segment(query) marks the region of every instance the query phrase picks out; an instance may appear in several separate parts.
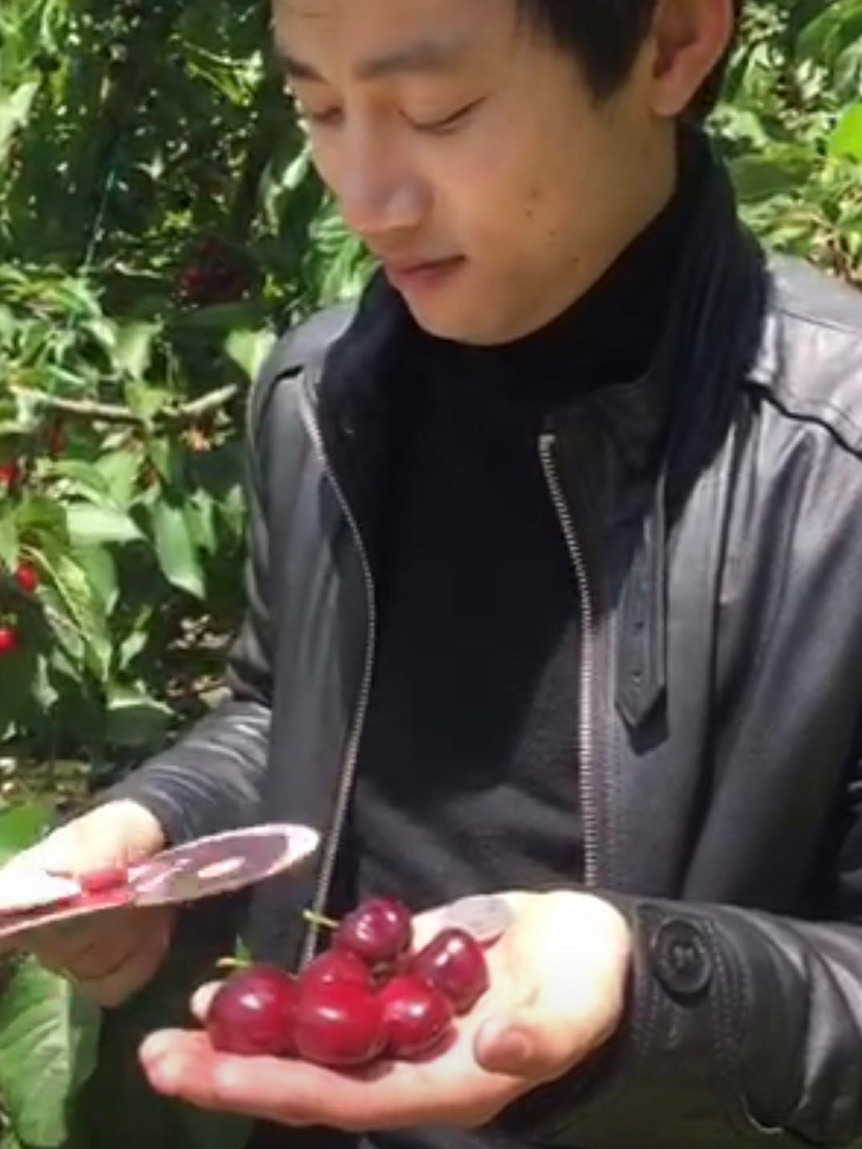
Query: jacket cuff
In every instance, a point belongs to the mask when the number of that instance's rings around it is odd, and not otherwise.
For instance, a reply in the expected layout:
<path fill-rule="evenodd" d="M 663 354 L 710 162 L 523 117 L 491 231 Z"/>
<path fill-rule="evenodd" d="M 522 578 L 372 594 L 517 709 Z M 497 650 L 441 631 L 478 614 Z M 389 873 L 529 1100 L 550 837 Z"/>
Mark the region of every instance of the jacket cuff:
<path fill-rule="evenodd" d="M 720 1127 L 725 1138 L 753 1131 L 739 1090 L 738 1069 L 748 1010 L 741 969 L 733 953 L 723 945 L 708 915 L 682 903 L 638 900 L 603 891 L 597 894 L 621 912 L 632 929 L 633 955 L 623 1021 L 611 1041 L 568 1075 L 532 1093 L 500 1116 L 502 1128 L 552 1145 L 615 1149 L 622 1143 L 636 1143 L 643 1149 L 691 1149 L 692 1143 L 711 1144 L 702 1125 L 706 1122 L 712 1134 Z"/>

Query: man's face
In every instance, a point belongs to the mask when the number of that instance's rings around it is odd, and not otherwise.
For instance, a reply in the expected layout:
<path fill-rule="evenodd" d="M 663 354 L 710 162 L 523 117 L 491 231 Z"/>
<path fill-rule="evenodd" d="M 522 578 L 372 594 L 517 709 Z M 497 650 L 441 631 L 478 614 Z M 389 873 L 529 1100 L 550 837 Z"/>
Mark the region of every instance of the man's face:
<path fill-rule="evenodd" d="M 651 112 L 636 75 L 614 99 L 596 104 L 571 58 L 541 37 L 519 16 L 516 0 L 273 0 L 276 40 L 292 87 L 307 118 L 317 169 L 338 200 L 344 219 L 377 256 L 419 324 L 437 336 L 478 345 L 505 342 L 540 327 L 583 293 L 660 205 L 672 175 L 670 129 Z"/>

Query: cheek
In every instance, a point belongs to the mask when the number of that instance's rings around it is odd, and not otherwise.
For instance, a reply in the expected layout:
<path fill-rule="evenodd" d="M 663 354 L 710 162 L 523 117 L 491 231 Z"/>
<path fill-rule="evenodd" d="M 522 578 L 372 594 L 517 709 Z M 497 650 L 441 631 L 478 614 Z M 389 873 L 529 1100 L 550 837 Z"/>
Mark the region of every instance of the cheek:
<path fill-rule="evenodd" d="M 551 237 L 560 229 L 560 195 L 553 179 L 539 169 L 537 161 L 527 149 L 512 146 L 511 139 L 480 138 L 464 145 L 457 155 L 442 157 L 434 182 L 437 188 L 436 203 L 439 224 L 456 228 L 465 243 L 484 246 L 486 257 L 495 253 L 497 258 L 518 258 L 515 252 L 526 247 L 534 247 L 542 234 Z"/>

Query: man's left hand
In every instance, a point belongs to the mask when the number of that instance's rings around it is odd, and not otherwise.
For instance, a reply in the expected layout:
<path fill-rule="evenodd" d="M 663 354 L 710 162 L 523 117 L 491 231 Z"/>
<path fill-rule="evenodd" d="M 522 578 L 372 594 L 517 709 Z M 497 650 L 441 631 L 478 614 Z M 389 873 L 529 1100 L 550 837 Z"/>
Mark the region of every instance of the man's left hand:
<path fill-rule="evenodd" d="M 523 1095 L 568 1073 L 612 1036 L 622 1019 L 631 948 L 630 930 L 621 914 L 608 903 L 588 894 L 557 891 L 543 894 L 505 894 L 514 912 L 513 924 L 487 952 L 491 986 L 469 1015 L 456 1020 L 457 1038 L 436 1057 L 413 1063 L 388 1061 L 358 1072 L 343 1073 L 295 1060 L 238 1057 L 214 1052 L 204 1032 L 164 1031 L 151 1035 L 142 1045 L 141 1060 L 152 1087 L 166 1095 L 177 1096 L 199 1107 L 242 1114 L 290 1126 L 319 1125 L 351 1131 L 394 1129 L 431 1123 L 472 1128 L 486 1124 Z M 418 942 L 429 940 L 439 926 L 440 910 L 416 917 Z M 195 998 L 194 1011 L 201 1018 L 214 987 L 206 987 Z"/>

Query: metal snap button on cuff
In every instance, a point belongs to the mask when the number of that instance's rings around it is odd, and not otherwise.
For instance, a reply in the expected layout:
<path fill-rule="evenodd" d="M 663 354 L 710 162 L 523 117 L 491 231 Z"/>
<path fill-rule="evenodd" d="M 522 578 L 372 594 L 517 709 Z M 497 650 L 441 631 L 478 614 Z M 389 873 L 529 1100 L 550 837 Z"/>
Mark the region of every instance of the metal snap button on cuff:
<path fill-rule="evenodd" d="M 663 924 L 654 937 L 651 949 L 652 964 L 657 978 L 665 989 L 672 997 L 688 1001 L 702 997 L 708 991 L 713 975 L 713 961 L 706 938 L 699 928 L 692 923 L 684 920 L 674 919 Z"/>

